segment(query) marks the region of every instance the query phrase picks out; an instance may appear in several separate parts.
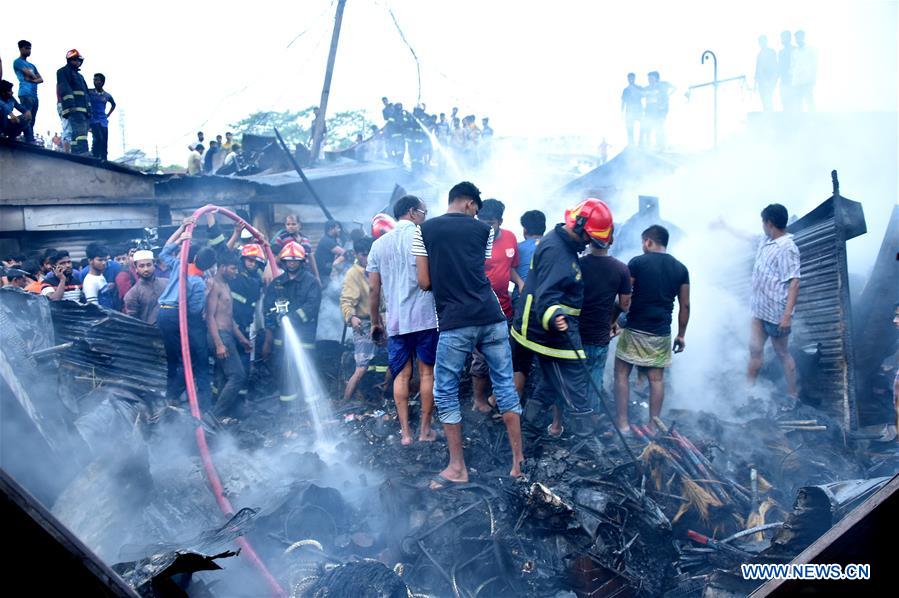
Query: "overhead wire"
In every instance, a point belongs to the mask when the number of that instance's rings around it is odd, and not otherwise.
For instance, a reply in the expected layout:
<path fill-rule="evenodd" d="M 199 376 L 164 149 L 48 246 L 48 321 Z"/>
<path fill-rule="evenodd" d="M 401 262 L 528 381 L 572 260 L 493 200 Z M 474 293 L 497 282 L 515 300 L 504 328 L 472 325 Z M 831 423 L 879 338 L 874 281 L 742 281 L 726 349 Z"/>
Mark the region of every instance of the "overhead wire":
<path fill-rule="evenodd" d="M 421 93 L 422 89 L 421 76 L 421 67 L 419 59 L 414 49 L 407 39 L 391 7 L 385 3 L 385 6 L 400 37 L 403 42 L 408 48 L 414 59 L 416 66 L 418 90 L 416 105 L 421 104 Z"/>
<path fill-rule="evenodd" d="M 258 73 L 254 80 L 244 85 L 238 89 L 225 94 L 217 100 L 215 106 L 203 122 L 193 127 L 165 144 L 158 145 L 159 148 L 165 149 L 171 147 L 192 135 L 194 131 L 201 130 L 213 119 L 226 100 L 240 95 L 249 89 L 256 86 L 264 80 L 272 77 L 267 73 Z M 277 103 L 284 95 L 288 86 L 309 64 L 316 51 L 321 45 L 323 39 L 330 29 L 326 27 L 321 29 L 322 33 L 311 52 L 307 53 L 306 57 L 297 70 L 293 73 L 293 77 L 281 77 L 282 84 L 279 89 L 280 93 L 273 103 Z M 319 28 L 322 23 L 324 17 L 332 11 L 336 0 L 330 0 L 328 6 L 312 19 L 309 26 L 291 39 L 282 50 L 282 54 L 287 53 L 298 40 L 314 29 Z M 259 123 L 252 123 L 251 126 L 258 126 Z"/>

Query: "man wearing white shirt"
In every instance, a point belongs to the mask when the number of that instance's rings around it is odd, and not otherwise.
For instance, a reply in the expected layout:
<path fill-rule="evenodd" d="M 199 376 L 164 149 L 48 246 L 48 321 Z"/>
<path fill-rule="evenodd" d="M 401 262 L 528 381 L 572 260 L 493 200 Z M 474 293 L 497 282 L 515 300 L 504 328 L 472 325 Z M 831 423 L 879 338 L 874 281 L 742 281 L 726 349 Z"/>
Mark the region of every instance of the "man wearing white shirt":
<path fill-rule="evenodd" d="M 100 305 L 100 294 L 109 289 L 112 285 L 108 283 L 104 275 L 107 265 L 107 261 L 109 254 L 109 250 L 105 246 L 91 242 L 86 249 L 87 258 L 89 261 L 89 272 L 85 277 L 83 283 L 83 290 L 86 303 Z"/>
<path fill-rule="evenodd" d="M 761 216 L 765 238 L 761 242 L 758 249 L 752 275 L 752 292 L 750 300 L 752 319 L 748 376 L 750 383 L 754 383 L 763 364 L 763 353 L 765 342 L 770 338 L 773 347 L 783 366 L 790 403 L 795 404 L 798 399 L 796 368 L 795 363 L 789 351 L 788 340 L 792 325 L 792 316 L 799 292 L 800 274 L 800 254 L 791 234 L 786 233 L 788 218 L 787 208 L 779 204 L 771 204 L 762 211 Z"/>
<path fill-rule="evenodd" d="M 791 62 L 791 75 L 797 109 L 810 112 L 814 111 L 814 101 L 813 94 L 817 76 L 817 51 L 805 44 L 805 32 L 800 30 L 795 33 L 797 47 L 793 50 Z"/>

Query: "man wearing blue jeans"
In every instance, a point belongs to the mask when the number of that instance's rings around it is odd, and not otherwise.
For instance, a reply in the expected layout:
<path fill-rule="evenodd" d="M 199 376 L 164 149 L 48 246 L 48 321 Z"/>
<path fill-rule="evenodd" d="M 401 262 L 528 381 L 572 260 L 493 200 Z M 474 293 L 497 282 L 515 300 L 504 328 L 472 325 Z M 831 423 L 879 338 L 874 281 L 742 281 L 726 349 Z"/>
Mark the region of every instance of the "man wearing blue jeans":
<path fill-rule="evenodd" d="M 213 249 L 196 244 L 190 246 L 187 279 L 187 298 L 179 296 L 180 265 L 177 253 L 183 242 L 192 236 L 184 230 L 192 218 L 187 218 L 166 243 L 159 257 L 168 267 L 170 275 L 168 283 L 159 300 L 159 312 L 156 320 L 163 339 L 167 360 L 167 381 L 166 400 L 175 403 L 186 389 L 184 366 L 182 356 L 178 306 L 180 301 L 187 300 L 187 329 L 190 355 L 198 401 L 201 411 L 205 412 L 212 407 L 211 382 L 206 324 L 204 317 L 207 294 L 204 272 L 215 265 L 216 255 Z"/>
<path fill-rule="evenodd" d="M 28 40 L 20 40 L 17 45 L 21 55 L 13 63 L 14 70 L 19 82 L 19 102 L 31 115 L 31 119 L 24 123 L 24 134 L 26 143 L 34 143 L 34 136 L 33 129 L 39 106 L 38 101 L 37 87 L 43 80 L 35 65 L 28 60 L 31 56 L 32 46 Z"/>
<path fill-rule="evenodd" d="M 476 348 L 482 353 L 487 364 L 497 403 L 507 431 L 512 453 L 511 477 L 520 477 L 523 458 L 520 423 L 521 405 L 512 379 L 512 358 L 505 315 L 485 273 L 484 261 L 492 256 L 492 227 L 474 219 L 482 204 L 479 190 L 471 182 L 461 182 L 449 191 L 449 206 L 446 214 L 422 223 L 415 232 L 411 249 L 416 261 L 418 283 L 421 289 L 433 291 L 440 333 L 436 351 L 434 398 L 439 418 L 446 434 L 450 458 L 448 466 L 432 479 L 430 489 L 437 490 L 456 484 L 469 482 L 462 446 L 461 412 L 458 394 L 460 377 L 467 358 Z"/>

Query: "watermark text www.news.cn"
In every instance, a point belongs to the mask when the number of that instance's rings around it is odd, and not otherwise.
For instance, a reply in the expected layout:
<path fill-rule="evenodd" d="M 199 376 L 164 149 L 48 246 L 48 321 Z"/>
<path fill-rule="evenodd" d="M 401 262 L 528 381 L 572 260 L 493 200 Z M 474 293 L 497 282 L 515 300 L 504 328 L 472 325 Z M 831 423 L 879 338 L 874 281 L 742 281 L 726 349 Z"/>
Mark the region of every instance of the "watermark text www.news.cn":
<path fill-rule="evenodd" d="M 774 579 L 797 580 L 870 580 L 870 564 L 848 564 L 844 565 L 836 564 L 741 564 L 741 570 L 743 578 L 749 580 L 767 580 Z"/>

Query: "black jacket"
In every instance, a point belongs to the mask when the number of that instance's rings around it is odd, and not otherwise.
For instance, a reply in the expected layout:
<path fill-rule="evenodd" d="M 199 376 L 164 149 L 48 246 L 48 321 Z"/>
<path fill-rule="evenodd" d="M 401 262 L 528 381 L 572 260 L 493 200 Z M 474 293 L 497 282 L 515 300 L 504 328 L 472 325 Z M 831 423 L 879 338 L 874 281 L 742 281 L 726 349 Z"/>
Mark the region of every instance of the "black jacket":
<path fill-rule="evenodd" d="M 266 328 L 279 333 L 280 328 L 277 317 L 274 311 L 276 300 L 284 299 L 289 302 L 287 315 L 304 345 L 310 346 L 314 344 L 317 324 L 317 319 L 321 297 L 321 287 L 312 274 L 304 268 L 297 278 L 291 279 L 286 271 L 271 283 L 265 293 L 263 309 L 264 309 Z"/>
<path fill-rule="evenodd" d="M 562 230 L 564 224 L 558 224 L 553 231 L 543 237 L 534 254 L 526 283 L 518 302 L 515 319 L 511 333 L 515 340 L 530 350 L 543 355 L 560 359 L 574 359 L 584 356 L 581 347 L 578 321 L 584 297 L 584 287 L 577 255 L 584 247 Z M 567 333 L 558 332 L 551 323 L 557 315 L 566 315 L 569 328 Z M 577 353 L 566 338 L 566 334 L 574 343 Z"/>
<path fill-rule="evenodd" d="M 258 269 L 251 272 L 241 265 L 238 276 L 229 283 L 233 307 L 233 317 L 235 322 L 244 334 L 248 332 L 250 326 L 253 322 L 256 310 L 256 305 L 262 294 L 263 283 Z"/>
<path fill-rule="evenodd" d="M 62 117 L 67 118 L 75 113 L 83 113 L 89 120 L 91 115 L 91 106 L 88 94 L 88 87 L 83 76 L 73 67 L 68 64 L 57 70 L 57 93 L 62 106 Z"/>

